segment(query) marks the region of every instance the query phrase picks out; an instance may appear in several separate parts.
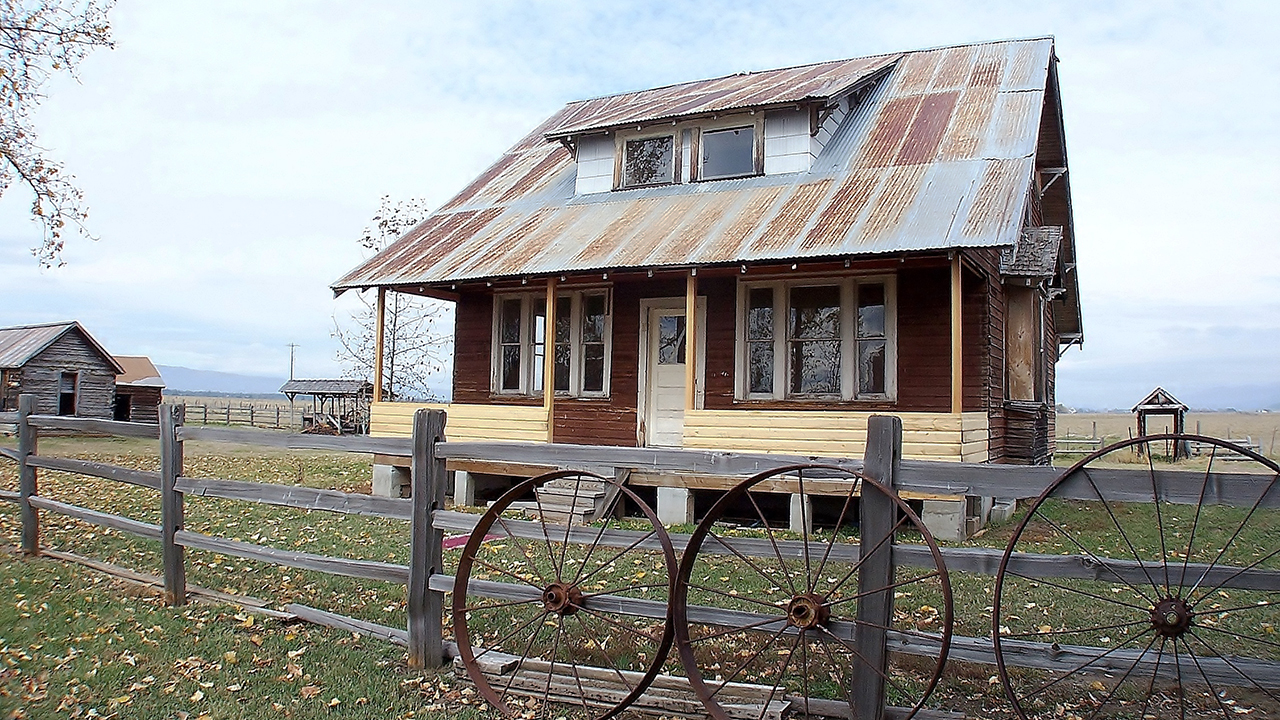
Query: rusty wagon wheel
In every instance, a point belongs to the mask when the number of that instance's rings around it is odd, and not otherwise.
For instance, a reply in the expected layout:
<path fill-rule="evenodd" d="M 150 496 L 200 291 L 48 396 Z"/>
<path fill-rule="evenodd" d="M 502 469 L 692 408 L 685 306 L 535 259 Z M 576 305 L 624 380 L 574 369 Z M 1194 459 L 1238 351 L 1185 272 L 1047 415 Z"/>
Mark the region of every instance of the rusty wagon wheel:
<path fill-rule="evenodd" d="M 1121 442 L 1092 454 L 1061 474 L 1032 504 L 1012 533 L 994 585 L 993 637 L 1000 678 L 1018 716 L 1024 720 L 1048 718 L 1220 718 L 1280 716 L 1280 541 L 1280 465 L 1229 442 L 1191 435 L 1158 435 Z M 1151 456 L 1169 455 L 1178 444 L 1200 450 L 1205 468 L 1179 471 Z"/>
<path fill-rule="evenodd" d="M 495 502 L 481 517 L 464 548 L 457 568 L 452 599 L 453 627 L 461 661 L 482 696 L 506 716 L 557 717 L 564 713 L 552 710 L 553 703 L 579 709 L 584 717 L 605 718 L 616 716 L 642 694 L 660 670 L 672 644 L 668 607 L 677 560 L 670 539 L 651 508 L 630 490 L 613 479 L 586 472 L 560 470 L 520 482 Z M 573 509 L 560 518 L 536 492 L 528 510 L 534 517 L 525 521 L 512 516 L 513 505 L 540 487 L 549 495 L 552 482 L 570 509 L 604 498 L 594 525 L 573 520 Z M 643 516 L 639 519 L 616 519 L 614 510 L 623 498 Z M 618 532 L 639 525 L 640 531 Z"/>
<path fill-rule="evenodd" d="M 893 492 L 871 478 L 833 466 L 805 465 L 777 469 L 756 475 L 733 488 L 716 502 L 690 538 L 677 577 L 672 606 L 677 648 L 692 687 L 712 718 L 764 718 L 786 713 L 802 717 L 858 717 L 858 685 L 883 682 L 883 704 L 906 709 L 895 716 L 905 720 L 921 709 L 940 678 L 950 645 L 953 609 L 949 577 L 938 546 L 915 512 Z M 861 554 L 859 535 L 850 525 L 858 518 L 858 497 L 875 491 L 890 499 L 895 513 L 888 535 Z M 887 634 L 888 661 L 882 664 L 866 657 L 858 633 Z M 892 570 L 887 582 L 860 582 L 860 571 L 891 555 Z M 891 619 L 886 626 L 860 618 L 861 608 L 889 602 Z M 791 523 L 770 522 L 768 509 L 790 513 Z M 899 536 L 917 544 L 893 546 Z"/>

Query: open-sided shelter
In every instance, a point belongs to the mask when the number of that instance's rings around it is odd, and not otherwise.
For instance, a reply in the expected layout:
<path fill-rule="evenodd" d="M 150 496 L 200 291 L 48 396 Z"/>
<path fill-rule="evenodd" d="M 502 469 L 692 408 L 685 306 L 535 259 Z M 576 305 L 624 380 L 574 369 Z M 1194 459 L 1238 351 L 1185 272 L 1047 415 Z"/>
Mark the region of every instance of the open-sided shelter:
<path fill-rule="evenodd" d="M 453 392 L 448 437 L 722 449 L 842 456 L 862 454 L 868 415 L 887 412 L 903 418 L 905 456 L 949 460 L 1044 462 L 1053 445 L 1054 369 L 1060 350 L 1082 339 L 1069 176 L 1053 40 L 1047 37 L 945 47 L 741 74 L 570 103 L 531 132 L 467 187 L 391 246 L 333 283 L 334 291 L 377 289 L 380 308 L 388 291 L 446 299 L 456 304 Z M 413 406 L 374 398 L 373 433 L 407 434 Z"/>
<path fill-rule="evenodd" d="M 113 417 L 116 377 L 125 370 L 77 321 L 0 328 L 0 410 L 17 410 L 19 394 L 33 394 L 36 398 L 36 413 L 109 419 Z"/>

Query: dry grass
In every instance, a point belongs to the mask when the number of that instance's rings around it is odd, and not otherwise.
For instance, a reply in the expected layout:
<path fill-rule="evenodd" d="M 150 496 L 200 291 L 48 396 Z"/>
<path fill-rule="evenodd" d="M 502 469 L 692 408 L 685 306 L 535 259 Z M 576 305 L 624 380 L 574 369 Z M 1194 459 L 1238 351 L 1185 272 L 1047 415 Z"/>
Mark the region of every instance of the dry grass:
<path fill-rule="evenodd" d="M 1226 439 L 1247 439 L 1260 444 L 1264 454 L 1274 458 L 1280 445 L 1280 413 L 1251 412 L 1189 412 L 1186 419 L 1186 432 Z M 1136 435 L 1136 418 L 1134 414 L 1105 413 L 1059 413 L 1056 418 L 1057 437 L 1101 437 L 1108 443 L 1126 439 Z M 1149 420 L 1148 432 L 1172 432 L 1172 417 L 1157 417 Z"/>

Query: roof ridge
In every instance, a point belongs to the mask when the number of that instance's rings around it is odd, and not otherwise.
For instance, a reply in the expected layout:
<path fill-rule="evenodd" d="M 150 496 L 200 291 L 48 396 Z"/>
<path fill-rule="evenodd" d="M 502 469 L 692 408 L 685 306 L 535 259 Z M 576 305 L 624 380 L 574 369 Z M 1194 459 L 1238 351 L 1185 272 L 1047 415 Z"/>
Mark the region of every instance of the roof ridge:
<path fill-rule="evenodd" d="M 606 99 L 669 89 L 692 84 L 710 82 L 735 77 L 767 73 L 788 71 L 825 65 L 906 55 L 954 48 L 1045 40 L 1056 41 L 1055 35 L 1044 35 L 1042 36 L 1016 37 L 985 41 L 976 41 L 899 51 L 894 51 L 805 63 L 796 65 L 735 72 L 721 75 L 678 82 L 652 87 L 606 94 L 569 101 L 565 107 Z"/>
<path fill-rule="evenodd" d="M 79 325 L 78 321 L 74 320 L 68 321 L 60 321 L 28 324 L 0 327 L 0 331 L 10 330 L 31 329 L 49 327 L 64 326 Z"/>

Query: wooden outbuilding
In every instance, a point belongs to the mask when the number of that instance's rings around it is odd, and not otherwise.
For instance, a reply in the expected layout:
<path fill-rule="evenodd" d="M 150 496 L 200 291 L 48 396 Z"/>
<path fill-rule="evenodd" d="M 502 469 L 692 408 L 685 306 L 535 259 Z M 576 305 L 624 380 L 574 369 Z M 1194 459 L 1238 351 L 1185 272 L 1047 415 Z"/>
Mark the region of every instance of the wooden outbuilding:
<path fill-rule="evenodd" d="M 293 379 L 284 384 L 279 390 L 293 403 L 298 395 L 310 396 L 312 400 L 311 410 L 303 414 L 303 432 L 368 433 L 369 406 L 373 393 L 373 384 L 363 380 L 339 379 Z"/>
<path fill-rule="evenodd" d="M 1150 435 L 1148 431 L 1148 421 L 1151 416 L 1169 416 L 1172 420 L 1172 433 L 1177 434 L 1185 433 L 1185 415 L 1190 408 L 1161 387 L 1156 387 L 1152 392 L 1130 410 L 1137 414 L 1137 433 L 1139 437 L 1146 437 Z M 1174 461 L 1190 456 L 1187 448 L 1184 442 L 1174 442 L 1172 451 Z"/>
<path fill-rule="evenodd" d="M 122 356 L 118 355 L 114 357 L 124 370 L 123 374 L 117 376 L 115 384 L 114 420 L 149 423 L 158 423 L 158 408 L 161 402 L 165 385 L 160 373 L 147 356 Z"/>
<path fill-rule="evenodd" d="M 77 321 L 0 328 L 0 410 L 16 410 L 19 394 L 33 394 L 36 398 L 36 413 L 109 419 L 113 417 L 116 377 L 125 370 Z"/>
<path fill-rule="evenodd" d="M 453 391 L 447 431 L 449 438 L 783 452 L 821 456 L 861 456 L 871 413 L 902 417 L 905 456 L 937 460 L 1047 463 L 1053 451 L 1054 370 L 1060 351 L 1082 340 L 1070 188 L 1053 39 L 1035 38 L 903 52 L 716 78 L 570 103 L 531 132 L 467 187 L 399 240 L 334 283 L 334 291 L 377 289 L 380 310 L 389 291 L 446 299 L 456 308 Z M 414 404 L 381 402 L 374 379 L 373 434 L 407 434 Z"/>

